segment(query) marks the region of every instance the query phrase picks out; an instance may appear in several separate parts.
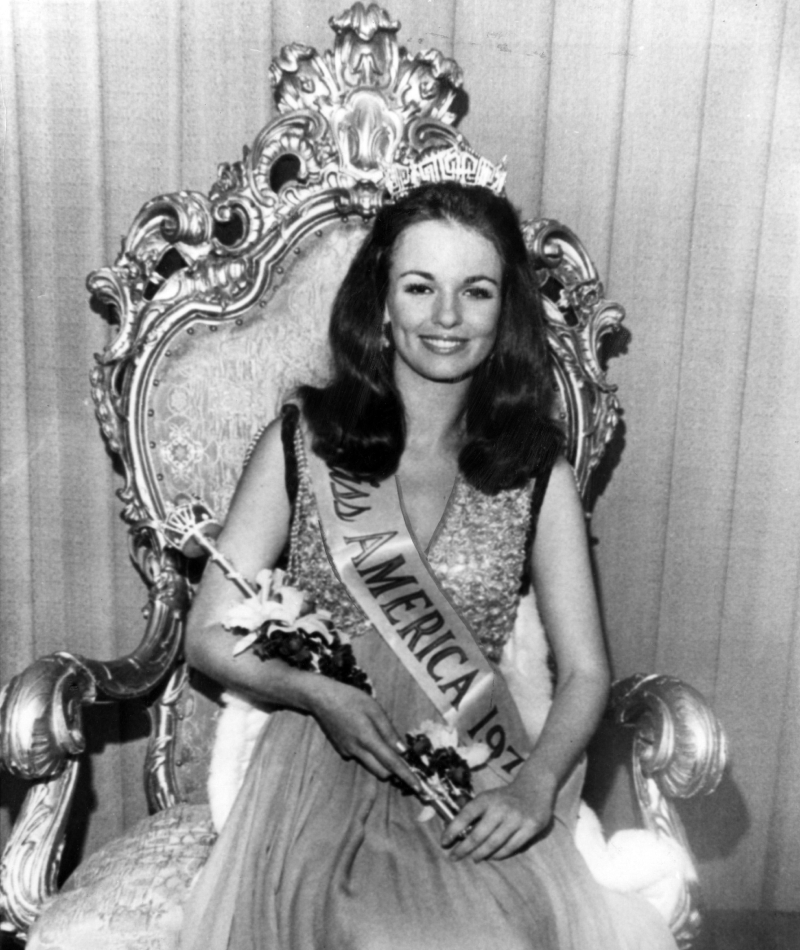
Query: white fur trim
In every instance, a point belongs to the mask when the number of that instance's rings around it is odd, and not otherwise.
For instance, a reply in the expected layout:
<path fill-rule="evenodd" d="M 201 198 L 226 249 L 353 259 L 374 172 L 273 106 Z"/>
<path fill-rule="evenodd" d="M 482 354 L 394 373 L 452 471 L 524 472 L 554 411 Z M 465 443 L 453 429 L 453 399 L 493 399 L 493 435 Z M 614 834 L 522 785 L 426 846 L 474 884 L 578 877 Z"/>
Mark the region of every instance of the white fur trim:
<path fill-rule="evenodd" d="M 534 593 L 532 589 L 520 602 L 513 631 L 503 650 L 498 666 L 507 683 L 530 738 L 535 742 L 541 732 L 552 702 L 552 684 L 548 662 L 549 645 L 539 614 Z"/>
<path fill-rule="evenodd" d="M 647 830 L 637 829 L 619 831 L 606 841 L 599 819 L 585 802 L 581 802 L 575 834 L 575 843 L 596 881 L 608 889 L 625 893 L 634 893 L 645 899 L 670 923 L 683 906 L 687 884 L 697 879 L 690 856 L 676 841 Z"/>
<path fill-rule="evenodd" d="M 241 695 L 226 691 L 221 698 L 223 708 L 218 718 L 210 764 L 207 788 L 212 819 L 217 832 L 221 831 L 243 782 L 257 739 L 269 716 L 267 712 L 253 705 Z"/>

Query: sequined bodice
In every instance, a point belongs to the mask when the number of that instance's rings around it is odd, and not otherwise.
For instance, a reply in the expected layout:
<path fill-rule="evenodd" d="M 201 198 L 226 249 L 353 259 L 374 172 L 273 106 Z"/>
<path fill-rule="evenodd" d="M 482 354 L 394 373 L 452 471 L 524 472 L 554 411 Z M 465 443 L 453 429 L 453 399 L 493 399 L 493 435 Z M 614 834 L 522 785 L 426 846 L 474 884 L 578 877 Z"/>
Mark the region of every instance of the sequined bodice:
<path fill-rule="evenodd" d="M 459 476 L 445 512 L 427 553 L 430 565 L 439 582 L 472 630 L 484 654 L 494 662 L 499 661 L 502 649 L 512 631 L 518 604 L 530 518 L 531 485 L 489 496 L 474 489 Z M 298 489 L 295 502 L 291 538 L 290 563 L 295 583 L 303 589 L 314 593 L 317 606 L 330 611 L 337 629 L 345 636 L 357 637 L 370 630 L 370 624 L 333 571 L 325 550 L 302 439 L 298 429 L 295 440 L 298 475 Z"/>

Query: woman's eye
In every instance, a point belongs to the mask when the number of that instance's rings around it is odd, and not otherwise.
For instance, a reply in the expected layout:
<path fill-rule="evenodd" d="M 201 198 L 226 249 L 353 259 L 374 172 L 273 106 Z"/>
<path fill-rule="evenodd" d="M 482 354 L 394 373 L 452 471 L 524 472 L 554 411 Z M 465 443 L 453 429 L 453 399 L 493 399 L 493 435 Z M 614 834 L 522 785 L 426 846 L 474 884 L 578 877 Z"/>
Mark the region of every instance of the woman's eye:
<path fill-rule="evenodd" d="M 467 288 L 466 293 L 468 295 L 480 299 L 492 299 L 494 295 L 493 291 L 488 288 L 479 286 L 475 286 Z"/>
<path fill-rule="evenodd" d="M 412 294 L 425 294 L 431 292 L 430 286 L 425 284 L 418 283 L 414 284 L 405 285 L 404 292 Z"/>

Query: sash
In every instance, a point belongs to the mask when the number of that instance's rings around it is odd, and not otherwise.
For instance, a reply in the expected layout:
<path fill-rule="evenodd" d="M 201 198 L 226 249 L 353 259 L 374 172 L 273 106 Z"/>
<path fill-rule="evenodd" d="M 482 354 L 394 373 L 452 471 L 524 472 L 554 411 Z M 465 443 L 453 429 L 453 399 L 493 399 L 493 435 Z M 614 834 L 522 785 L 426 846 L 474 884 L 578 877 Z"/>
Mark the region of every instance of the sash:
<path fill-rule="evenodd" d="M 376 483 L 337 469 L 330 469 L 311 449 L 306 440 L 306 454 L 327 553 L 336 574 L 401 663 L 425 693 L 450 727 L 457 727 L 460 738 L 486 742 L 493 754 L 488 766 L 503 782 L 509 782 L 532 749 L 508 690 L 497 687 L 495 671 L 481 651 L 473 634 L 442 588 L 406 525 L 396 478 Z"/>

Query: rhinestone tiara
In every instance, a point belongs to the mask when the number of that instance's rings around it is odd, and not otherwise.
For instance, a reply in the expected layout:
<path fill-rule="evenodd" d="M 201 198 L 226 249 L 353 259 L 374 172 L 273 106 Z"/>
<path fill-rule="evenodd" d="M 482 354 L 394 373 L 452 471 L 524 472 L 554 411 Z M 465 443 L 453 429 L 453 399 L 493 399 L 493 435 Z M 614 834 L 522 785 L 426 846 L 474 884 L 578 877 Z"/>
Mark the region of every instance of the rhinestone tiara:
<path fill-rule="evenodd" d="M 390 196 L 396 200 L 425 184 L 451 181 L 462 185 L 487 188 L 497 195 L 503 195 L 507 172 L 504 158 L 498 166 L 469 149 L 454 147 L 431 152 L 420 160 L 409 164 L 394 164 L 385 166 L 384 185 Z"/>

